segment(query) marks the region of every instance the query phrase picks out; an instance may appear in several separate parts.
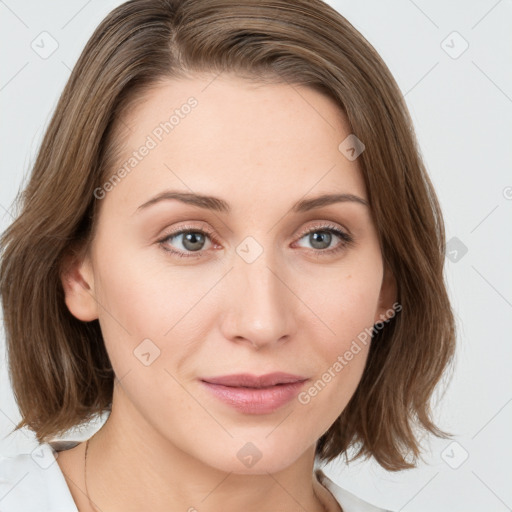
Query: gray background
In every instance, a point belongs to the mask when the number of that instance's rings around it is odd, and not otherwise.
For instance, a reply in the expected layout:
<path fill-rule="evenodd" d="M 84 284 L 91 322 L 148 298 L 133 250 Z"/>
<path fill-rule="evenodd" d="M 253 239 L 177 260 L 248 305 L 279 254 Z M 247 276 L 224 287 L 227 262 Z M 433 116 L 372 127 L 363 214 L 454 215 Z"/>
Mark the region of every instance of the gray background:
<path fill-rule="evenodd" d="M 510 368 L 512 346 L 509 328 L 512 315 L 512 225 L 511 129 L 512 125 L 512 4 L 511 0 L 458 2 L 397 0 L 329 1 L 375 46 L 393 73 L 412 113 L 423 156 L 439 196 L 445 217 L 449 247 L 446 269 L 449 290 L 456 312 L 459 331 L 457 361 L 454 377 L 435 412 L 441 427 L 455 433 L 455 441 L 425 439 L 425 463 L 413 470 L 389 474 L 372 461 L 346 465 L 339 459 L 324 469 L 335 482 L 368 500 L 398 511 L 512 511 L 511 469 L 512 375 Z M 44 2 L 0 0 L 0 106 L 1 110 L 0 229 L 5 229 L 12 219 L 12 200 L 26 179 L 46 125 L 78 55 L 97 24 L 120 1 L 76 0 Z M 10 387 L 6 368 L 4 337 L 0 331 L 0 453 L 5 456 L 35 448 L 35 437 L 28 431 L 7 434 L 20 417 Z M 87 437 L 100 426 L 99 422 L 80 436 Z"/>

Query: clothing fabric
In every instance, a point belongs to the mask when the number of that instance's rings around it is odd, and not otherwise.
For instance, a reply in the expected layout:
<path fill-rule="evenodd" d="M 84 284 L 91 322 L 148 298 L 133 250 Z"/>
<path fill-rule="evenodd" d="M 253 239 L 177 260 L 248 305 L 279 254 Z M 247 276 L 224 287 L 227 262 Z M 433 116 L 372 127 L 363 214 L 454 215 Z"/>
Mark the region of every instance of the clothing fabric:
<path fill-rule="evenodd" d="M 12 457 L 0 457 L 0 512 L 78 512 L 77 508 L 61 469 L 56 460 L 56 452 L 76 446 L 80 441 L 59 441 L 39 444 L 31 453 L 22 453 Z M 341 506 L 344 512 L 390 512 L 365 501 L 339 486 L 326 476 L 321 469 L 316 468 L 315 473 L 318 479 L 330 492 Z"/>

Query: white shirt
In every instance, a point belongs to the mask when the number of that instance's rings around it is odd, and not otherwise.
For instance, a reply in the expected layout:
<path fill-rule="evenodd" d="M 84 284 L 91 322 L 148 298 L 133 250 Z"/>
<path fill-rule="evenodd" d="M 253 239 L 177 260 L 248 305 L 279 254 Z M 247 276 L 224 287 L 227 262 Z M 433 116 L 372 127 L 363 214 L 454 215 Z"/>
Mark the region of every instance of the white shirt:
<path fill-rule="evenodd" d="M 79 512 L 60 467 L 56 462 L 55 452 L 64 449 L 73 448 L 79 441 L 65 441 L 39 444 L 31 453 L 24 453 L 11 457 L 0 457 L 0 512 Z M 328 489 L 345 512 L 390 512 L 364 501 L 336 484 L 317 468 L 315 472 L 320 482 Z"/>

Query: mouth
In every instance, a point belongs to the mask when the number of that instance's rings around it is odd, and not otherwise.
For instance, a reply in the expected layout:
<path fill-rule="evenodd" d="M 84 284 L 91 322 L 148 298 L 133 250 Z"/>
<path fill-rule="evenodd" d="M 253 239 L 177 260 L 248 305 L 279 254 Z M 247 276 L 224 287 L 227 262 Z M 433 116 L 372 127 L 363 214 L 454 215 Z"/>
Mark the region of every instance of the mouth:
<path fill-rule="evenodd" d="M 309 378 L 279 372 L 260 376 L 256 376 L 248 374 L 241 374 L 202 379 L 201 382 L 211 394 L 226 404 L 245 414 L 270 414 L 291 401 Z"/>

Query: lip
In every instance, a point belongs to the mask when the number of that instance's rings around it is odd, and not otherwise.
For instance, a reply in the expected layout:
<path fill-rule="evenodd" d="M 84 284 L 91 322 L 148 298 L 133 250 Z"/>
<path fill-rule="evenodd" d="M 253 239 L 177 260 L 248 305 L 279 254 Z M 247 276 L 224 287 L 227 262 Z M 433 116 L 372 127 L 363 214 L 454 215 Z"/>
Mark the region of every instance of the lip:
<path fill-rule="evenodd" d="M 244 387 L 257 388 L 273 386 L 277 384 L 286 384 L 306 380 L 306 377 L 283 372 L 273 372 L 261 376 L 245 373 L 235 374 L 216 377 L 207 377 L 200 380 L 213 384 L 216 384 L 233 387 Z"/>
<path fill-rule="evenodd" d="M 276 372 L 260 376 L 248 374 L 239 374 L 201 379 L 201 383 L 217 398 L 241 412 L 248 414 L 270 414 L 292 400 L 297 394 L 308 378 L 281 372 Z"/>

